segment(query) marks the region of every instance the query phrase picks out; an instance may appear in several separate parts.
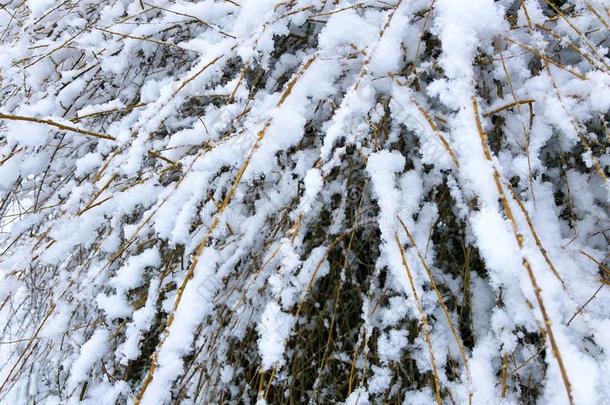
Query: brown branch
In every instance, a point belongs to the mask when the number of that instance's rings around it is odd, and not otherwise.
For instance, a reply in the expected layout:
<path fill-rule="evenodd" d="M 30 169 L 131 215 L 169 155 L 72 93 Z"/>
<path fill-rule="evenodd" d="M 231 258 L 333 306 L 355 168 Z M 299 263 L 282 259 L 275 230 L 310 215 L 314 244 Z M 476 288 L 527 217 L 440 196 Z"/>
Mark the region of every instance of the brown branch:
<path fill-rule="evenodd" d="M 483 116 L 486 117 L 497 114 L 498 113 L 504 110 L 512 108 L 519 105 L 528 104 L 530 105 L 536 101 L 532 99 L 526 99 L 524 100 L 517 100 L 508 104 L 502 106 L 491 111 L 484 113 Z"/>
<path fill-rule="evenodd" d="M 143 41 L 152 43 L 163 46 L 171 47 L 185 51 L 192 51 L 182 47 L 173 43 L 164 41 L 156 40 L 140 36 L 133 35 L 124 33 L 112 31 L 107 29 L 96 27 L 95 29 L 111 35 L 119 36 L 125 38 Z"/>
<path fill-rule="evenodd" d="M 586 80 L 586 76 L 579 72 L 560 63 L 553 60 L 536 49 L 528 45 L 522 43 L 518 41 L 512 39 L 508 37 L 503 37 L 506 41 L 516 45 L 533 54 L 537 56 L 541 59 L 550 63 L 582 80 Z"/>
<path fill-rule="evenodd" d="M 188 14 L 172 10 L 158 6 L 145 2 L 144 4 L 154 9 L 158 9 L 166 12 L 185 17 L 191 18 L 197 21 L 208 28 L 215 30 L 221 34 L 227 37 L 231 38 L 236 39 L 236 37 L 223 31 L 219 28 L 208 23 L 193 15 Z"/>
<path fill-rule="evenodd" d="M 545 306 L 542 296 L 542 290 L 538 283 L 529 261 L 523 251 L 524 247 L 523 236 L 520 232 L 505 193 L 502 186 L 500 175 L 492 160 L 491 149 L 490 151 L 487 135 L 483 129 L 479 113 L 478 104 L 474 96 L 472 99 L 472 107 L 478 134 L 481 141 L 485 157 L 492 167 L 493 176 L 501 202 L 503 212 L 510 223 L 522 258 L 522 265 L 527 273 L 544 322 L 544 326 L 554 356 L 557 362 L 570 405 L 575 405 L 572 393 L 571 385 L 552 327 L 552 323 Z"/>
<path fill-rule="evenodd" d="M 419 313 L 425 340 L 427 344 L 433 373 L 433 379 L 435 391 L 436 402 L 441 405 L 442 401 L 440 391 L 440 382 L 432 344 L 430 334 L 430 328 L 427 316 L 417 292 L 413 276 L 407 261 L 405 253 L 397 233 L 395 235 L 395 239 L 401 258 L 402 264 L 406 272 L 414 299 Z"/>
<path fill-rule="evenodd" d="M 34 117 L 26 116 L 4 114 L 0 114 L 0 119 L 19 121 L 31 122 L 35 123 L 48 125 L 56 128 L 60 130 L 65 131 L 77 133 L 84 135 L 101 139 L 112 140 L 116 140 L 115 138 L 109 135 L 102 133 L 95 132 L 63 124 L 47 119 L 43 119 Z"/>

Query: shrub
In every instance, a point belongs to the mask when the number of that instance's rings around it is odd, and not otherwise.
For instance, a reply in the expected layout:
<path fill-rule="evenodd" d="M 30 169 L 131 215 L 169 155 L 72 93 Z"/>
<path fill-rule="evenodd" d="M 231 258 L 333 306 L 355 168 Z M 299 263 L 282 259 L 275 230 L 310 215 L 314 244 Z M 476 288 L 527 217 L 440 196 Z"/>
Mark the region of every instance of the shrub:
<path fill-rule="evenodd" d="M 0 396 L 6 403 L 62 403 L 82 401 L 109 403 L 406 403 L 607 403 L 610 399 L 609 243 L 610 91 L 607 0 L 432 0 L 362 1 L 340 0 L 64 1 L 9 0 L 0 9 L 0 327 Z"/>

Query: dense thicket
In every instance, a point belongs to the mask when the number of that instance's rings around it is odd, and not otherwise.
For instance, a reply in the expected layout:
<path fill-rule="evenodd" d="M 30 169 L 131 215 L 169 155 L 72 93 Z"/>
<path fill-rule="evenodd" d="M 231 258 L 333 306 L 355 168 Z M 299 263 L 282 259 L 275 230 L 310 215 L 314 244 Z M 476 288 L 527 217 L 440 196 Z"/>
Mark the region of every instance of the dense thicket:
<path fill-rule="evenodd" d="M 285 0 L 5 0 L 0 6 L 0 400 L 5 403 L 131 403 L 321 403 L 488 404 L 499 403 L 610 404 L 609 172 L 610 148 L 609 2 L 605 0 Z"/>

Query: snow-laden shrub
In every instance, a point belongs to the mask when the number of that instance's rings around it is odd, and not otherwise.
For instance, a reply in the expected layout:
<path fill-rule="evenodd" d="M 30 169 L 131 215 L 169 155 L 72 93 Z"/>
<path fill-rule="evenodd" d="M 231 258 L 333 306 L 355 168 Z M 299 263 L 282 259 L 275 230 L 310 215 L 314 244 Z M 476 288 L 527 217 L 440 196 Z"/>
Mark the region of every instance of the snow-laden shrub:
<path fill-rule="evenodd" d="M 610 132 L 609 17 L 607 0 L 285 0 L 83 0 L 77 1 L 7 0 L 0 7 L 0 399 L 4 403 L 269 403 L 546 403 L 600 404 L 610 402 L 610 275 L 608 268 Z"/>

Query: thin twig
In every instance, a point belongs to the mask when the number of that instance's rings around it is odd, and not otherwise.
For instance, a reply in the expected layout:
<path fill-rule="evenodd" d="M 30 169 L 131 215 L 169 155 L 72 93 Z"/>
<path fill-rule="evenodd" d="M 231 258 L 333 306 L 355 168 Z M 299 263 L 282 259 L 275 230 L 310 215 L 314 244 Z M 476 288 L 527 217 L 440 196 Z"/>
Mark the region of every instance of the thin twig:
<path fill-rule="evenodd" d="M 0 119 L 3 119 L 15 121 L 22 121 L 48 125 L 56 128 L 60 130 L 65 131 L 77 133 L 84 135 L 101 139 L 112 140 L 116 140 L 115 138 L 109 135 L 101 133 L 91 131 L 59 123 L 49 119 L 43 119 L 34 117 L 26 116 L 15 115 L 5 114 L 0 114 Z"/>

